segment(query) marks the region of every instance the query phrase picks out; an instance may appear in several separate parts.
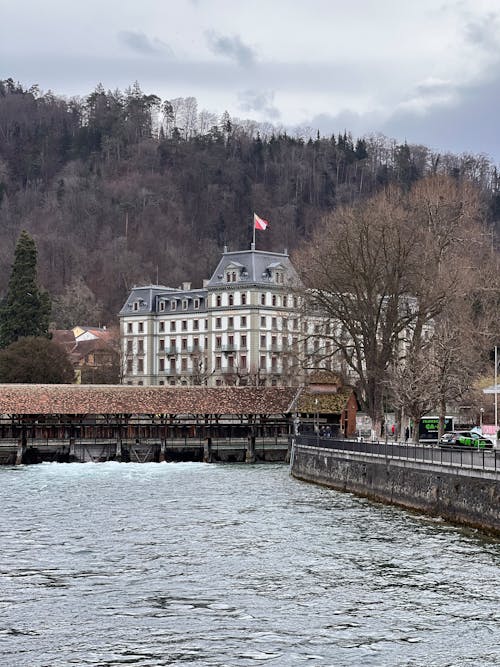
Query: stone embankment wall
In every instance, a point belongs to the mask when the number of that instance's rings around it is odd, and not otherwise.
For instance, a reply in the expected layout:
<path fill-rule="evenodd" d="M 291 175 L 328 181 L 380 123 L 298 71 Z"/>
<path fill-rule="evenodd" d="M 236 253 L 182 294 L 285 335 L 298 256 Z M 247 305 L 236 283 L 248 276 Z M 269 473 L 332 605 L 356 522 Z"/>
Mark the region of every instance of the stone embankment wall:
<path fill-rule="evenodd" d="M 359 454 L 296 444 L 292 453 L 291 474 L 299 479 L 324 485 L 339 490 L 354 493 L 374 500 L 424 512 L 457 523 L 472 526 L 500 535 L 500 477 L 494 472 L 467 469 L 448 465 L 442 465 Z"/>

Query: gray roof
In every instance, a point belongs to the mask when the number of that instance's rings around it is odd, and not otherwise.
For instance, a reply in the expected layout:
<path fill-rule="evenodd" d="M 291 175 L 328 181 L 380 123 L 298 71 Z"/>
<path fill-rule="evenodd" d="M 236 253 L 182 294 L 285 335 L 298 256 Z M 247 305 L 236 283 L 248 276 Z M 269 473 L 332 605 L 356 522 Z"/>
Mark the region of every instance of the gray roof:
<path fill-rule="evenodd" d="M 119 314 L 121 316 L 130 316 L 147 315 L 158 312 L 158 303 L 162 297 L 169 301 L 174 297 L 178 300 L 188 299 L 188 307 L 184 312 L 204 312 L 207 302 L 195 311 L 193 307 L 193 299 L 207 300 L 207 288 L 230 287 L 240 287 L 244 285 L 271 286 L 281 286 L 272 280 L 272 270 L 282 269 L 284 274 L 284 281 L 283 285 L 296 286 L 300 284 L 300 280 L 287 254 L 252 250 L 230 252 L 225 251 L 206 287 L 187 290 L 159 285 L 134 286 Z M 225 273 L 228 268 L 237 272 L 237 282 L 227 283 Z M 172 312 L 168 303 L 164 314 Z M 181 310 L 177 306 L 177 313 Z M 133 309 L 136 302 L 137 308 Z"/>
<path fill-rule="evenodd" d="M 271 281 L 271 270 L 283 268 L 285 284 L 290 285 L 299 285 L 298 275 L 290 261 L 288 254 L 254 250 L 248 250 L 231 252 L 225 251 L 207 286 L 211 288 L 228 285 L 225 273 L 228 268 L 234 268 L 238 270 L 237 282 L 228 284 L 237 287 L 242 284 L 265 285 L 276 284 Z"/>

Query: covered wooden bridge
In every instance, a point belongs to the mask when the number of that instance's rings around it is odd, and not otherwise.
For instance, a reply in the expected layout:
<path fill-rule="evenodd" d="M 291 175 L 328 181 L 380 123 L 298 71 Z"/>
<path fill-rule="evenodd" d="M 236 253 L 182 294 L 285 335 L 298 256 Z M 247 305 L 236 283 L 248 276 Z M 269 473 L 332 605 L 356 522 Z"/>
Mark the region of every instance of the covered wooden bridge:
<path fill-rule="evenodd" d="M 16 461 L 34 459 L 65 460 L 161 460 L 169 446 L 183 449 L 204 447 L 205 457 L 207 446 L 224 440 L 226 445 L 238 441 L 254 443 L 260 438 L 271 442 L 286 441 L 293 428 L 292 419 L 300 389 L 280 387 L 154 387 L 115 385 L 10 385 L 0 385 L 0 448 L 5 462 L 12 462 L 12 447 L 16 447 Z"/>

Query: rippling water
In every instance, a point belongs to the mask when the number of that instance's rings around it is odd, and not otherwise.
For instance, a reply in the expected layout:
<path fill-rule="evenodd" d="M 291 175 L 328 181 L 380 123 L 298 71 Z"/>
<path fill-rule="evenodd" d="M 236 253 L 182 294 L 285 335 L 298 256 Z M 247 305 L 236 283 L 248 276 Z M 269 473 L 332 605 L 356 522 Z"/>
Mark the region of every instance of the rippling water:
<path fill-rule="evenodd" d="M 500 665 L 500 544 L 469 531 L 294 480 L 285 466 L 254 466 L 187 464 L 49 464 L 0 470 L 0 666 L 133 665 L 177 665 L 446 666 Z"/>

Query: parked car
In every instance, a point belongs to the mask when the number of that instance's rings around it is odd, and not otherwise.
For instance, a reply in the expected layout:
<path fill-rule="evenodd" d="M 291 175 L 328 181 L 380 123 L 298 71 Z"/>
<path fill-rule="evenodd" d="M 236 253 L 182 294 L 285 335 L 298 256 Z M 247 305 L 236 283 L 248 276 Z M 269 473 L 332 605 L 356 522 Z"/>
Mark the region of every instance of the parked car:
<path fill-rule="evenodd" d="M 472 447 L 480 449 L 493 449 L 493 442 L 488 438 L 474 431 L 453 431 L 444 434 L 439 443 L 440 447 L 445 447 L 449 446 L 454 447 Z"/>

